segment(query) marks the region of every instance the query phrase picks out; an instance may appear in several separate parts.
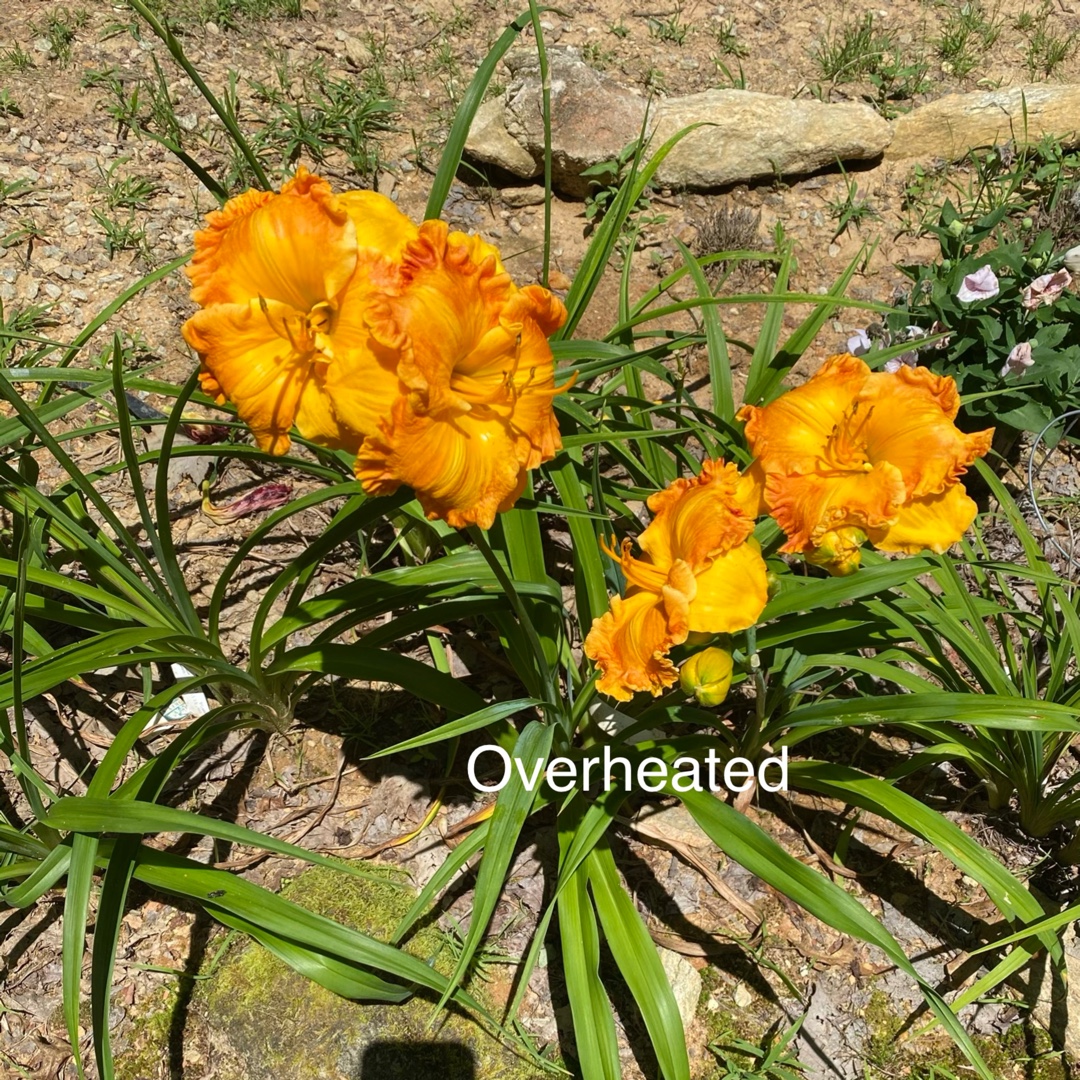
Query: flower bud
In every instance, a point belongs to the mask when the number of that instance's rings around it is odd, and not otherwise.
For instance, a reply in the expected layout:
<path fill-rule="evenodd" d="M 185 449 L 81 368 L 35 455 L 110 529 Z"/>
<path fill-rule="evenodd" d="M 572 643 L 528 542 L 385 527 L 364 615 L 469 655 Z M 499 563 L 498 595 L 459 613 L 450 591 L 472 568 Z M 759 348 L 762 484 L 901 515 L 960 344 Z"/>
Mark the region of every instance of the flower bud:
<path fill-rule="evenodd" d="M 711 647 L 692 655 L 682 666 L 680 673 L 680 684 L 685 693 L 695 697 L 700 704 L 709 707 L 717 706 L 725 700 L 731 685 L 733 670 L 733 659 L 731 653 L 721 648 Z"/>
<path fill-rule="evenodd" d="M 1065 252 L 1063 259 L 1065 266 L 1070 273 L 1076 275 L 1080 275 L 1080 244 Z"/>

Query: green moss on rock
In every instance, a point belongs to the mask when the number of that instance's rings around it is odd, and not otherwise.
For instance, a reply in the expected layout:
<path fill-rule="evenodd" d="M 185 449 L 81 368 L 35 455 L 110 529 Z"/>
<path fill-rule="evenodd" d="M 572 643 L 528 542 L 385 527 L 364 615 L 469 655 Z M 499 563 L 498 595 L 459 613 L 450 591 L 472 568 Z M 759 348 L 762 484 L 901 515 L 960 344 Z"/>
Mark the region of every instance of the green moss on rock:
<path fill-rule="evenodd" d="M 529 1080 L 548 1075 L 495 1040 L 470 1017 L 450 1009 L 436 1015 L 431 997 L 416 997 L 399 1006 L 349 1002 L 302 977 L 262 947 L 249 943 L 227 955 L 213 978 L 202 984 L 195 1003 L 215 1050 L 218 1080 L 441 1080 L 471 1080 Z M 293 881 L 281 894 L 296 903 L 384 941 L 411 904 L 415 894 L 393 881 L 363 881 L 326 869 L 312 868 Z M 441 947 L 442 934 L 430 926 L 417 932 L 406 946 L 408 951 L 447 973 L 454 961 Z"/>

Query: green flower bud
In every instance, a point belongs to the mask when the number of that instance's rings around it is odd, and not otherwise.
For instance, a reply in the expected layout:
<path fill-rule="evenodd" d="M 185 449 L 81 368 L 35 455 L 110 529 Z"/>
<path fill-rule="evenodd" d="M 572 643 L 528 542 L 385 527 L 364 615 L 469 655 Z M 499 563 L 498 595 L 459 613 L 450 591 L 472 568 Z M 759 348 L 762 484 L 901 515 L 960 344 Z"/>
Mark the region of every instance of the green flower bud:
<path fill-rule="evenodd" d="M 731 684 L 733 672 L 733 659 L 731 653 L 721 648 L 711 647 L 692 655 L 682 666 L 680 673 L 680 686 L 686 694 L 695 697 L 700 704 L 709 707 L 720 705 L 726 698 Z"/>

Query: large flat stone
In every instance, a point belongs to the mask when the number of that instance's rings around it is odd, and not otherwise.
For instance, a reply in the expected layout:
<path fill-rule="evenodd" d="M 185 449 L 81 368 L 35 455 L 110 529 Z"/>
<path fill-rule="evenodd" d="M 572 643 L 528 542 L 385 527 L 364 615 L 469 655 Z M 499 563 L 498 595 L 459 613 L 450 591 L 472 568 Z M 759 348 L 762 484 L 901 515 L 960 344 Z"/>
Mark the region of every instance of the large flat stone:
<path fill-rule="evenodd" d="M 889 123 L 869 106 L 857 103 L 826 104 L 811 100 L 794 100 L 773 95 L 736 90 L 711 90 L 666 100 L 659 105 L 652 143 L 653 151 L 680 131 L 695 124 L 704 125 L 683 137 L 660 166 L 656 177 L 662 185 L 679 188 L 707 189 L 760 178 L 804 174 L 845 161 L 874 159 L 883 153 L 892 136 Z"/>
<path fill-rule="evenodd" d="M 947 95 L 898 117 L 893 123 L 894 136 L 886 151 L 887 159 L 918 158 L 924 160 L 935 158 L 954 160 L 961 158 L 972 149 L 996 145 L 1012 140 L 1021 143 L 1036 143 L 1045 135 L 1056 136 L 1066 147 L 1080 144 L 1080 86 L 1035 84 L 991 91 Z"/>

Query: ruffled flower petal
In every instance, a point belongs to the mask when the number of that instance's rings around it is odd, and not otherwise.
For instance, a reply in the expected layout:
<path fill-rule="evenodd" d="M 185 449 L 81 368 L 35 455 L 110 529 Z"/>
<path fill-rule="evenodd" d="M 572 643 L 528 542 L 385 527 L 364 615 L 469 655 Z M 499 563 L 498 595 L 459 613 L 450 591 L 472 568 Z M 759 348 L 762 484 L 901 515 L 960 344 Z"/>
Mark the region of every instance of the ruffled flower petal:
<path fill-rule="evenodd" d="M 635 692 L 648 691 L 656 696 L 679 679 L 677 670 L 666 654 L 675 645 L 685 641 L 688 631 L 689 601 L 679 586 L 692 588 L 693 576 L 684 566 L 675 571 L 673 584 L 666 586 L 660 594 L 644 590 L 631 592 L 625 599 L 614 597 L 610 611 L 595 620 L 585 642 L 585 652 L 603 672 L 596 686 L 601 692 L 622 701 L 630 700 Z"/>
<path fill-rule="evenodd" d="M 736 465 L 706 460 L 698 477 L 691 479 L 678 479 L 662 491 L 649 497 L 648 506 L 655 516 L 639 539 L 639 544 L 655 565 L 668 566 L 677 560 L 685 561 L 696 573 L 706 568 L 714 556 L 730 550 L 743 543 L 753 531 L 754 519 L 745 514 L 740 505 L 741 480 Z"/>
<path fill-rule="evenodd" d="M 497 419 L 477 420 L 466 414 L 438 416 L 418 414 L 411 409 L 406 398 L 396 400 L 389 422 L 383 421 L 382 432 L 365 440 L 356 459 L 356 474 L 368 494 L 390 494 L 403 483 L 413 488 L 427 516 L 441 519 L 458 528 L 473 524 L 489 529 L 497 512 L 510 508 L 523 491 L 527 473 L 518 460 L 504 424 Z"/>
<path fill-rule="evenodd" d="M 357 475 L 370 493 L 389 491 L 402 482 L 414 488 L 425 512 L 459 527 L 474 523 L 488 529 L 498 511 L 508 509 L 523 490 L 528 470 L 553 457 L 561 445 L 552 405 L 556 392 L 553 358 L 546 336 L 566 319 L 563 304 L 543 289 L 516 290 L 493 249 L 479 239 L 449 232 L 442 222 L 424 222 L 416 240 L 407 244 L 400 289 L 377 297 L 369 309 L 368 324 L 377 347 L 394 352 L 402 396 L 363 447 L 357 462 Z"/>
<path fill-rule="evenodd" d="M 747 420 L 746 435 L 755 459 L 746 481 L 752 494 L 764 489 L 764 504 L 788 536 L 782 551 L 803 553 L 807 560 L 837 574 L 851 573 L 859 564 L 858 546 L 868 537 L 875 543 L 888 535 L 892 542 L 910 544 L 902 525 L 904 509 L 914 503 L 940 507 L 947 518 L 931 539 L 937 544 L 945 534 L 953 537 L 957 503 L 934 502 L 934 495 L 951 490 L 968 467 L 990 449 L 993 429 L 966 434 L 954 426 L 960 403 L 955 381 L 920 367 L 901 366 L 894 372 L 872 372 L 856 357 L 841 356 L 828 359 L 818 374 L 762 409 L 744 408 L 739 415 Z M 977 283 L 990 287 L 989 277 L 983 273 Z"/>
<path fill-rule="evenodd" d="M 600 691 L 626 701 L 634 692 L 647 689 L 655 695 L 675 681 L 677 672 L 665 655 L 670 648 L 686 641 L 690 633 L 731 633 L 754 624 L 767 602 L 767 571 L 758 546 L 750 537 L 754 522 L 740 507 L 739 496 L 746 491 L 736 468 L 721 461 L 706 461 L 698 478 L 677 480 L 647 501 L 656 517 L 638 540 L 645 557 L 634 558 L 630 541 L 624 541 L 617 557 L 627 581 L 626 599 L 613 598 L 611 611 L 596 620 L 585 642 L 585 652 L 601 668 Z"/>
<path fill-rule="evenodd" d="M 757 544 L 751 541 L 740 545 L 713 559 L 711 565 L 696 577 L 697 590 L 689 610 L 690 632 L 721 633 L 734 633 L 754 625 L 768 600 L 767 569 Z"/>
<path fill-rule="evenodd" d="M 354 190 L 337 195 L 338 205 L 347 213 L 354 226 L 357 247 L 372 249 L 392 263 L 399 263 L 408 244 L 416 239 L 419 231 L 417 226 L 386 196 L 368 190 Z"/>
<path fill-rule="evenodd" d="M 864 529 L 885 524 L 893 518 L 906 497 L 901 473 L 887 462 L 863 471 L 834 475 L 800 475 L 770 474 L 767 485 L 767 499 L 774 517 L 787 534 L 788 540 L 781 550 L 789 552 L 802 552 L 817 546 L 824 534 L 848 526 Z"/>
<path fill-rule="evenodd" d="M 939 493 L 911 500 L 899 510 L 893 523 L 884 528 L 870 531 L 870 539 L 879 550 L 916 554 L 927 549 L 941 554 L 959 540 L 971 525 L 977 514 L 977 505 L 967 494 L 962 484 L 954 483 Z"/>
<path fill-rule="evenodd" d="M 275 300 L 305 313 L 320 302 L 335 298 L 352 278 L 357 259 L 356 231 L 351 219 L 332 192 L 328 183 L 301 166 L 278 194 L 250 191 L 228 202 L 223 209 L 207 215 L 207 229 L 195 234 L 195 254 L 186 271 L 192 283 L 192 300 L 203 306 L 220 303 L 245 303 L 254 297 Z"/>
<path fill-rule="evenodd" d="M 993 429 L 971 434 L 961 432 L 953 423 L 959 409 L 959 397 L 954 379 L 935 375 L 927 368 L 905 368 L 893 374 L 880 373 L 870 375 L 859 397 L 859 408 L 867 411 L 864 435 L 870 461 L 885 461 L 899 469 L 903 476 L 908 498 L 915 498 L 941 491 L 965 472 L 967 467 L 990 449 Z"/>
<path fill-rule="evenodd" d="M 767 471 L 808 472 L 817 469 L 870 372 L 869 366 L 856 357 L 845 354 L 829 358 L 817 373 L 801 386 L 787 392 L 765 407 L 743 406 L 737 417 L 746 423 L 745 435 L 753 451 L 765 464 Z"/>

